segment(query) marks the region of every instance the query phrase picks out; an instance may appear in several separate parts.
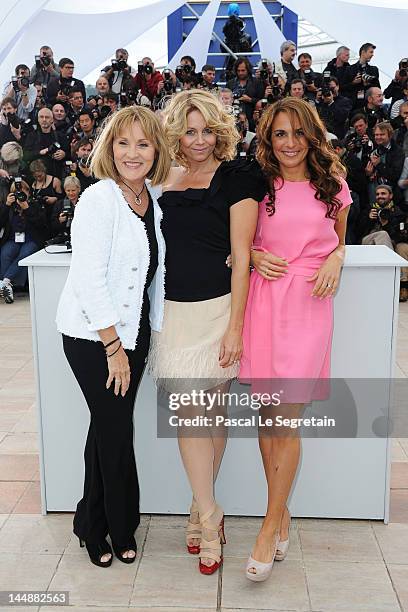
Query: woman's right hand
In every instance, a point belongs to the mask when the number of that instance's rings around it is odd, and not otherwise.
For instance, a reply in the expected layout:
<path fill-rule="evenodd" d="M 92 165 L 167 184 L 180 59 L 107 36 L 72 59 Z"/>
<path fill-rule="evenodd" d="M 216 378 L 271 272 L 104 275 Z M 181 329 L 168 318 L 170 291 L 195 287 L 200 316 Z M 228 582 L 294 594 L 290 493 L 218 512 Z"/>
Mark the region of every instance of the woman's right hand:
<path fill-rule="evenodd" d="M 107 357 L 109 375 L 107 380 L 106 387 L 108 390 L 111 386 L 112 382 L 114 382 L 114 392 L 116 396 L 120 393 L 124 397 L 130 385 L 130 370 L 129 361 L 126 352 L 121 345 L 119 349 L 112 357 Z M 109 354 L 111 354 L 117 349 L 117 345 L 109 348 Z"/>
<path fill-rule="evenodd" d="M 264 278 L 268 280 L 276 280 L 282 277 L 287 273 L 288 261 L 269 252 L 264 252 L 255 250 L 251 250 L 251 262 L 257 272 Z"/>

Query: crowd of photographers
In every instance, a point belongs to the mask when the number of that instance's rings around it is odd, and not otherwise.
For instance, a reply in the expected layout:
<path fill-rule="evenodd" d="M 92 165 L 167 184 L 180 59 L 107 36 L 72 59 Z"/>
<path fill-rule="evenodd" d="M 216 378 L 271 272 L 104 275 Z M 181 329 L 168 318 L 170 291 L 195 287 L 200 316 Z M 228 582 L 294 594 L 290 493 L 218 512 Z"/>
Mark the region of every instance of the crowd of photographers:
<path fill-rule="evenodd" d="M 310 53 L 299 53 L 295 67 L 296 47 L 292 41 L 282 43 L 279 61 L 263 59 L 254 67 L 246 56 L 239 56 L 226 74 L 223 83 L 217 83 L 215 66 L 207 64 L 198 71 L 193 57 L 184 56 L 174 72 L 167 68 L 160 72 L 149 57 L 143 58 L 134 69 L 129 63 L 126 49 L 118 49 L 113 60 L 101 72 L 92 94 L 87 97 L 84 82 L 74 77 L 75 62 L 66 56 L 56 64 L 51 47 L 43 46 L 32 67 L 20 63 L 4 90 L 0 108 L 0 294 L 6 303 L 13 303 L 13 287 L 25 287 L 27 280 L 26 269 L 18 266 L 19 260 L 52 243 L 69 244 L 69 229 L 80 193 L 95 181 L 89 169 L 89 156 L 104 119 L 121 107 L 134 104 L 149 107 L 159 114 L 170 97 L 185 89 L 200 88 L 211 90 L 234 115 L 241 139 L 237 147 L 237 157 L 251 159 L 257 152 L 256 128 L 264 109 L 286 95 L 301 98 L 315 107 L 326 126 L 329 140 L 349 172 L 347 178 L 353 197 L 347 232 L 347 244 L 384 244 L 408 260 L 408 58 L 401 59 L 392 80 L 383 91 L 379 79 L 379 72 L 373 61 L 375 45 L 367 42 L 360 48 L 358 62 L 349 64 L 350 50 L 343 45 L 321 73 L 314 70 Z M 408 265 L 402 272 L 400 301 L 408 300 Z"/>

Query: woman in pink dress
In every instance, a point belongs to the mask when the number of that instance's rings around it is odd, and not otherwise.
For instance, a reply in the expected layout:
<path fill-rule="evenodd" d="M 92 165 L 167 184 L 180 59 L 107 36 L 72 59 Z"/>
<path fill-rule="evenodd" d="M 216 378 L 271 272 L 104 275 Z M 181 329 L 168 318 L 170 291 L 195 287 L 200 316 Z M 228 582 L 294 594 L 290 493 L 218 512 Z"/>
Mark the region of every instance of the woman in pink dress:
<path fill-rule="evenodd" d="M 254 271 L 251 277 L 243 334 L 244 348 L 239 379 L 252 382 L 252 392 L 276 387 L 276 379 L 290 379 L 284 389 L 278 413 L 285 417 L 300 417 L 305 404 L 319 397 L 316 381 L 330 377 L 330 359 L 333 324 L 333 297 L 338 285 L 345 252 L 345 236 L 348 207 L 352 201 L 345 179 L 345 171 L 326 139 L 325 129 L 315 110 L 305 101 L 293 98 L 287 98 L 272 105 L 264 114 L 258 129 L 257 160 L 268 181 L 269 193 L 259 205 L 259 214 L 253 254 Z M 283 560 L 288 550 L 290 517 L 286 504 L 298 465 L 300 453 L 300 440 L 297 433 L 280 433 L 272 429 L 258 436 L 268 487 L 268 505 L 266 515 L 247 565 L 246 576 L 253 581 L 263 581 L 270 575 L 274 559 Z M 277 413 L 271 405 L 262 409 L 266 417 L 274 417 Z"/>

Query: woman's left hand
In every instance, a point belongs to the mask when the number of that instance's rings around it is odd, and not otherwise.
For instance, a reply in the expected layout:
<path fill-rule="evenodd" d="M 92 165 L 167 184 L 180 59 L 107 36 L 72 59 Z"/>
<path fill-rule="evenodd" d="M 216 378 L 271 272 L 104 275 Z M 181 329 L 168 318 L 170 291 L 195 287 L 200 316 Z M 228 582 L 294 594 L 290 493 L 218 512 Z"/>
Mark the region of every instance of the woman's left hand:
<path fill-rule="evenodd" d="M 240 360 L 243 348 L 242 339 L 242 332 L 233 330 L 227 329 L 221 341 L 219 359 L 219 365 L 224 368 L 229 367 Z"/>
<path fill-rule="evenodd" d="M 313 276 L 307 279 L 310 282 L 316 281 L 312 292 L 312 296 L 322 299 L 333 295 L 337 289 L 340 277 L 342 265 L 342 261 L 338 254 L 332 253 L 321 267 Z"/>

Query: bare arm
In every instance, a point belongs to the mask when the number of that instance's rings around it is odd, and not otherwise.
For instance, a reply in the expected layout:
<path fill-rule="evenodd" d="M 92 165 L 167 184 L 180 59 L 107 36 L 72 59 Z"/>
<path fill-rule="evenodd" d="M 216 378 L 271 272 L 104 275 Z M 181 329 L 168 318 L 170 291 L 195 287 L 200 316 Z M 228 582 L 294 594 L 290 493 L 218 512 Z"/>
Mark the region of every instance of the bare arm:
<path fill-rule="evenodd" d="M 242 333 L 245 310 L 249 286 L 249 279 L 250 251 L 256 229 L 258 214 L 258 203 L 252 199 L 245 199 L 231 206 L 230 213 L 231 254 L 232 264 L 231 295 L 231 309 L 228 327 L 221 343 L 220 352 L 220 367 L 229 367 L 242 356 Z"/>

